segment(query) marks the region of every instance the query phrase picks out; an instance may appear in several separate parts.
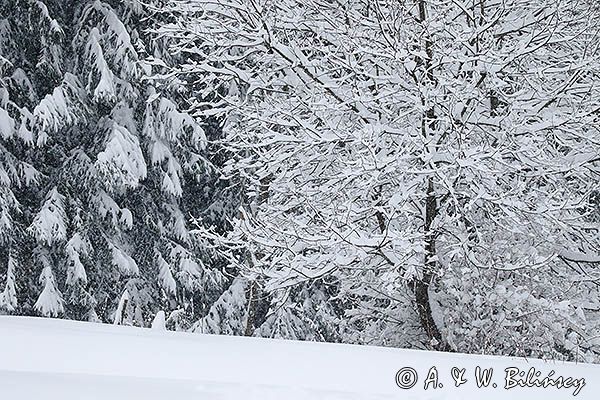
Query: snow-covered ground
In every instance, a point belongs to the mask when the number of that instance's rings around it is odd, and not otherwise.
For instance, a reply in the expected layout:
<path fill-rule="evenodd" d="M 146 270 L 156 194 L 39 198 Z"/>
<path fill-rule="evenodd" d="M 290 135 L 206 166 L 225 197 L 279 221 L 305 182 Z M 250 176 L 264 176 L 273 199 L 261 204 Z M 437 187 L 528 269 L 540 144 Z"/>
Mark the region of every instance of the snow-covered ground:
<path fill-rule="evenodd" d="M 598 399 L 600 395 L 600 366 L 593 365 L 416 351 L 384 348 L 178 333 L 155 330 L 58 320 L 16 317 L 0 317 L 0 399 L 55 400 L 121 399 L 224 400 L 292 400 L 457 399 L 569 399 L 580 386 L 576 399 Z M 543 389 L 526 387 L 504 388 L 518 382 L 511 374 L 532 369 L 541 373 L 540 380 L 554 370 L 552 377 L 574 378 L 567 388 L 558 389 L 552 386 Z M 401 389 L 396 382 L 396 374 L 403 368 L 413 368 L 418 375 L 418 382 L 411 389 Z M 477 388 L 475 374 L 477 365 L 483 369 L 494 368 L 488 388 Z M 410 371 L 402 374 L 400 384 L 410 384 Z M 455 387 L 463 367 L 466 383 Z M 441 387 L 433 388 L 435 365 Z M 423 390 L 428 373 L 431 381 L 430 388 Z"/>

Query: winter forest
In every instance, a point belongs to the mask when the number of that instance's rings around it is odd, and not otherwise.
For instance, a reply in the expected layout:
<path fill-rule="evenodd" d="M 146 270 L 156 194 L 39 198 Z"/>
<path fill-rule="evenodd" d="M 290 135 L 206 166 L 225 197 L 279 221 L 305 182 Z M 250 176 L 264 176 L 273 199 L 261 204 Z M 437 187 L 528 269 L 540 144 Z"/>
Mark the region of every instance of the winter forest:
<path fill-rule="evenodd" d="M 162 310 L 169 330 L 543 358 L 600 363 L 600 2 L 591 0 L 0 0 L 0 314 L 38 316 L 148 327 Z"/>

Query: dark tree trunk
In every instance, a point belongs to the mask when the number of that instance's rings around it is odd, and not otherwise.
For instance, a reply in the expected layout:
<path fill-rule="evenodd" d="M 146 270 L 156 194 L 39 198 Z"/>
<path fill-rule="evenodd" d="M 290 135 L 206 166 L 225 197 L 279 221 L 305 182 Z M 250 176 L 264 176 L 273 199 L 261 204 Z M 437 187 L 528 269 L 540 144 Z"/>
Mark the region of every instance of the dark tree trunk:
<path fill-rule="evenodd" d="M 432 228 L 433 223 L 437 215 L 438 209 L 437 199 L 434 190 L 433 179 L 429 177 L 428 182 L 425 209 L 425 222 L 424 226 L 425 244 L 425 252 L 423 273 L 421 278 L 414 279 L 413 287 L 417 309 L 422 328 L 424 329 L 430 341 L 434 343 L 433 347 L 437 350 L 444 351 L 450 351 L 449 346 L 445 342 L 434 320 L 430 303 L 429 291 L 429 287 L 437 267 L 437 263 L 434 258 L 436 253 L 435 234 Z"/>
<path fill-rule="evenodd" d="M 436 251 L 436 236 L 432 225 L 438 213 L 438 205 L 434 187 L 433 177 L 429 177 L 427 181 L 427 192 L 425 198 L 424 232 L 425 248 L 425 255 L 422 276 L 415 278 L 411 285 L 414 292 L 416 305 L 420 323 L 434 349 L 442 351 L 450 350 L 434 320 L 430 303 L 429 288 L 437 268 L 437 263 L 435 259 Z M 419 64 L 424 68 L 426 84 L 435 85 L 436 81 L 432 67 L 433 49 L 433 44 L 427 35 L 424 27 L 425 37 L 424 42 L 426 58 L 419 60 Z M 421 132 L 424 138 L 429 138 L 428 129 L 435 131 L 437 125 L 437 118 L 434 107 L 429 105 L 421 121 Z M 418 0 L 418 18 L 423 25 L 427 18 L 426 0 Z M 426 99 L 422 98 L 423 105 L 427 106 Z"/>
<path fill-rule="evenodd" d="M 256 313 L 258 300 L 258 285 L 254 282 L 252 280 L 249 284 L 247 291 L 248 307 L 248 312 L 244 336 L 253 336 L 255 328 Z"/>

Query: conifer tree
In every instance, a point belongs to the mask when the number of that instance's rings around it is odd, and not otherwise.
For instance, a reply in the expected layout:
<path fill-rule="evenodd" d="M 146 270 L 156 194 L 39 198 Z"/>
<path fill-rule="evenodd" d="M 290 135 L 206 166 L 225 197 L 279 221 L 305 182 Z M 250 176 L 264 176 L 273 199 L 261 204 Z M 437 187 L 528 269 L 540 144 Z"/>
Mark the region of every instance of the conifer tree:
<path fill-rule="evenodd" d="M 186 84 L 160 75 L 167 63 L 175 62 L 166 45 L 151 29 L 161 17 L 159 0 L 143 5 L 136 0 L 118 1 L 91 0 L 82 2 L 41 0 L 11 1 L 2 3 L 0 32 L 0 204 L 2 282 L 1 310 L 9 312 L 148 326 L 158 310 L 179 311 L 192 323 L 204 315 L 232 281 L 224 276 L 214 255 L 195 237 L 190 219 L 212 207 L 216 170 L 207 156 L 207 129 L 207 124 L 187 113 L 182 91 Z M 213 224 L 223 217 L 212 212 Z M 27 43 L 24 49 L 16 43 Z"/>

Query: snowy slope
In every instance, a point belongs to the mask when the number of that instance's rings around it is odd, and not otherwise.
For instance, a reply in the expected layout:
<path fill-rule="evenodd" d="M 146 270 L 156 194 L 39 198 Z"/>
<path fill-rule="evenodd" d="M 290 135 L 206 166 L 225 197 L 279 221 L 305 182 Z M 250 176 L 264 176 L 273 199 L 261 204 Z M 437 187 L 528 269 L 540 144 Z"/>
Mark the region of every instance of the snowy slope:
<path fill-rule="evenodd" d="M 145 329 L 58 320 L 0 316 L 0 399 L 54 400 L 85 399 L 188 399 L 225 400 L 234 399 L 289 400 L 454 399 L 529 399 L 567 399 L 573 397 L 574 388 L 519 388 L 505 389 L 505 368 L 512 367 L 527 371 L 532 367 L 541 372 L 540 378 L 554 370 L 554 377 L 560 376 L 585 379 L 585 385 L 577 395 L 576 399 L 597 399 L 600 394 L 600 366 L 568 363 L 547 363 L 542 361 L 389 349 L 383 348 L 177 333 Z M 418 382 L 412 389 L 401 389 L 396 384 L 396 372 L 405 367 L 413 367 L 419 376 Z M 474 376 L 476 366 L 495 369 L 489 388 L 477 388 Z M 423 390 L 425 377 L 432 366 L 436 366 L 443 388 Z M 451 367 L 465 368 L 466 383 L 456 388 L 451 377 Z"/>

